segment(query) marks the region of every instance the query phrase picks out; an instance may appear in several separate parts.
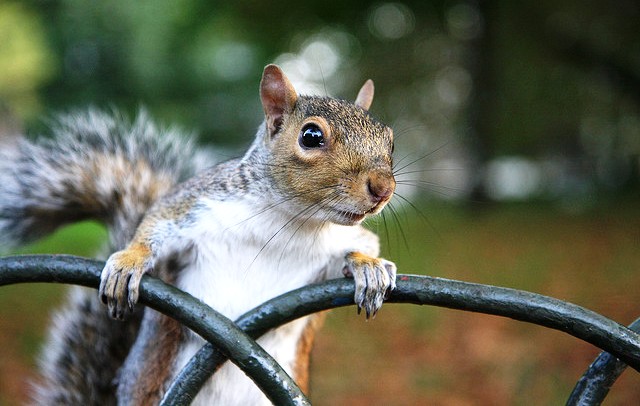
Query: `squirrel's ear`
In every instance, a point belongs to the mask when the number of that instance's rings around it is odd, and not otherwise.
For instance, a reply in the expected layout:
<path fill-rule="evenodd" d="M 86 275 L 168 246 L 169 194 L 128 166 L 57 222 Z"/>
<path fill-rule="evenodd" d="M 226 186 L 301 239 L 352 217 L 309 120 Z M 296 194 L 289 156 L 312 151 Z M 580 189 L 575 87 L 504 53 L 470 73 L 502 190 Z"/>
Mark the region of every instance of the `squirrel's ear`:
<path fill-rule="evenodd" d="M 271 64 L 265 66 L 260 86 L 260 95 L 266 119 L 267 127 L 270 136 L 274 136 L 281 127 L 284 114 L 292 112 L 297 99 L 297 94 L 294 88 L 281 69 L 275 65 Z"/>
<path fill-rule="evenodd" d="M 357 97 L 354 104 L 359 107 L 365 110 L 369 109 L 372 103 L 374 94 L 374 85 L 372 80 L 368 79 L 364 84 L 358 93 Z"/>

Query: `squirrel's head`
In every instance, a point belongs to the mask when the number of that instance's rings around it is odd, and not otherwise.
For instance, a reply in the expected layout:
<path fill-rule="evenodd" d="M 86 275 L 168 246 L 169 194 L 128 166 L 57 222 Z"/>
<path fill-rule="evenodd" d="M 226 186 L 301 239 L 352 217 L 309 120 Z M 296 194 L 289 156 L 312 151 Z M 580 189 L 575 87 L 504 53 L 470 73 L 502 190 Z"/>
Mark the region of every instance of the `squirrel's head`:
<path fill-rule="evenodd" d="M 260 93 L 265 115 L 265 129 L 262 141 L 270 153 L 268 166 L 275 186 L 288 200 L 300 216 L 347 225 L 359 224 L 367 215 L 379 213 L 392 197 L 396 184 L 392 170 L 393 134 L 391 129 L 377 120 L 367 112 L 373 98 L 374 88 L 372 80 L 367 80 L 361 89 L 354 103 L 326 97 L 299 96 L 280 68 L 274 65 L 269 65 L 265 68 L 261 83 Z"/>

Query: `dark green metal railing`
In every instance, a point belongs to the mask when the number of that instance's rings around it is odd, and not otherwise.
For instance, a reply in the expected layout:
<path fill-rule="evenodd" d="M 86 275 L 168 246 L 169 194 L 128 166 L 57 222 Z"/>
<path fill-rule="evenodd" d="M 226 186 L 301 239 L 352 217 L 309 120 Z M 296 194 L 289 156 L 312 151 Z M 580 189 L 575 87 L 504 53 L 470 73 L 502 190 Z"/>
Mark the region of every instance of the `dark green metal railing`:
<path fill-rule="evenodd" d="M 216 346 L 248 375 L 274 404 L 283 405 L 301 405 L 310 404 L 300 389 L 275 360 L 231 321 L 190 295 L 155 278 L 144 277 L 140 289 L 140 302 L 177 320 Z M 68 256 L 14 256 L 0 259 L 0 286 L 9 284 L 27 282 L 52 282 L 74 284 L 98 288 L 103 262 Z"/>
<path fill-rule="evenodd" d="M 275 404 L 310 404 L 300 390 L 276 362 L 252 340 L 270 329 L 300 317 L 319 311 L 353 304 L 354 283 L 347 279 L 333 280 L 302 288 L 273 299 L 240 317 L 235 324 L 193 297 L 152 277 L 144 276 L 140 290 L 140 302 L 174 318 L 209 341 L 192 359 L 175 380 L 162 401 L 163 405 L 188 404 L 205 382 L 223 362 L 229 359 L 241 368 Z M 568 401 L 567 405 L 597 405 L 605 398 L 610 387 L 627 365 L 640 371 L 640 336 L 636 332 L 594 312 L 576 305 L 545 296 L 513 289 L 421 276 L 398 275 L 397 285 L 387 302 L 431 305 L 496 315 L 536 324 L 565 332 L 604 350 L 578 383 Z M 103 263 L 76 257 L 39 255 L 0 258 L 0 285 L 30 282 L 55 282 L 87 286 L 97 288 Z M 639 322 L 631 326 L 635 330 L 640 326 Z"/>

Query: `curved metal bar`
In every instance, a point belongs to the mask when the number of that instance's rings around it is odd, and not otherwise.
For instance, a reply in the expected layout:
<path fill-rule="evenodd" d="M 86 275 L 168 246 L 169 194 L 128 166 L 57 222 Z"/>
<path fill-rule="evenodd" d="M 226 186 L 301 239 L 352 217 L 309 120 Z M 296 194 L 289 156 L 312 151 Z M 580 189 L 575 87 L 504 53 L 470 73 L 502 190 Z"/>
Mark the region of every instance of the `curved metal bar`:
<path fill-rule="evenodd" d="M 541 295 L 505 288 L 420 276 L 399 275 L 396 289 L 392 294 L 388 302 L 426 304 L 503 316 L 544 326 L 562 331 L 602 348 L 636 369 L 640 371 L 640 335 L 605 317 L 576 305 Z M 240 325 L 256 337 L 269 329 L 316 311 L 353 304 L 353 283 L 348 280 L 334 280 L 303 288 L 274 299 L 248 313 L 239 320 Z M 74 257 L 62 256 L 23 256 L 0 259 L 0 285 L 23 282 L 61 282 L 96 287 L 102 265 L 98 262 Z M 173 295 L 184 296 L 176 302 L 195 300 L 189 296 L 153 278 L 144 278 L 141 296 L 150 307 L 185 313 L 185 325 L 209 339 L 209 331 L 199 332 L 200 326 L 195 325 L 210 311 L 209 307 L 180 310 L 180 304 L 174 302 Z M 198 391 L 201 383 L 206 380 L 215 369 L 215 361 L 218 365 L 225 361 L 227 356 L 203 349 L 180 375 L 182 380 L 176 385 L 178 398 L 166 397 L 164 404 L 176 404 L 172 401 L 186 395 L 187 403 L 189 398 L 185 391 Z M 233 357 L 236 347 L 227 349 L 222 341 L 224 351 Z M 205 366 L 199 376 L 195 365 Z M 153 291 L 160 290 L 162 294 L 148 294 L 147 290 Z M 293 398 L 287 397 L 287 403 L 291 403 Z"/>
<path fill-rule="evenodd" d="M 144 276 L 140 288 L 140 302 L 177 320 L 215 345 L 247 374 L 274 404 L 299 405 L 310 404 L 302 392 L 276 361 L 232 322 L 198 300 L 174 287 L 164 283 L 158 279 Z M 98 261 L 68 256 L 54 256 L 35 255 L 0 258 L 0 286 L 25 282 L 52 282 L 76 284 L 96 288 L 99 284 L 100 274 L 104 264 Z"/>
<path fill-rule="evenodd" d="M 559 330 L 611 352 L 628 362 L 635 370 L 640 370 L 640 335 L 603 316 L 579 306 L 542 295 L 506 288 L 421 276 L 398 275 L 397 285 L 387 302 L 433 305 L 502 316 Z M 295 319 L 318 311 L 353 304 L 353 282 L 341 278 L 305 287 L 273 299 L 242 316 L 235 322 L 253 338 L 268 330 Z M 208 343 L 198 352 L 181 372 L 166 393 L 162 405 L 184 404 L 197 392 L 208 378 L 226 359 Z"/>
<path fill-rule="evenodd" d="M 319 311 L 353 304 L 354 290 L 353 283 L 347 280 L 331 280 L 292 291 L 268 301 L 246 313 L 236 320 L 236 324 L 251 337 L 256 339 L 269 330 L 296 319 Z M 179 405 L 188 404 L 200 390 L 207 380 L 227 359 L 215 346 L 207 343 L 196 353 L 176 377 L 160 402 L 160 406 Z"/>
<path fill-rule="evenodd" d="M 612 386 L 626 368 L 626 364 L 613 355 L 607 352 L 601 352 L 577 383 L 565 405 L 571 406 L 600 405 L 604 400 Z M 640 333 L 640 318 L 629 325 L 629 329 Z"/>

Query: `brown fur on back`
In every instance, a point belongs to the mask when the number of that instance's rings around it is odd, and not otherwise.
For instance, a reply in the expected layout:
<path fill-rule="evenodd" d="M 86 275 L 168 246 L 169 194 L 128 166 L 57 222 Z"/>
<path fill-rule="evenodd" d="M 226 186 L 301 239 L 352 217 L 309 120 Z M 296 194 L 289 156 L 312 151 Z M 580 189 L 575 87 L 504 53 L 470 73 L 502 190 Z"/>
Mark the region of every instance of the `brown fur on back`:
<path fill-rule="evenodd" d="M 151 405 L 158 404 L 168 386 L 178 349 L 183 337 L 183 328 L 177 321 L 147 308 L 140 334 L 142 338 L 132 349 L 132 354 L 122 370 L 125 375 L 121 376 L 122 383 L 136 383 L 134 388 L 121 385 L 118 389 L 118 399 L 122 404 L 145 405 Z"/>
<path fill-rule="evenodd" d="M 315 339 L 316 332 L 322 327 L 326 318 L 327 312 L 322 312 L 311 315 L 297 345 L 296 362 L 293 373 L 295 381 L 304 393 L 308 394 L 310 385 L 309 372 L 311 352 Z"/>

